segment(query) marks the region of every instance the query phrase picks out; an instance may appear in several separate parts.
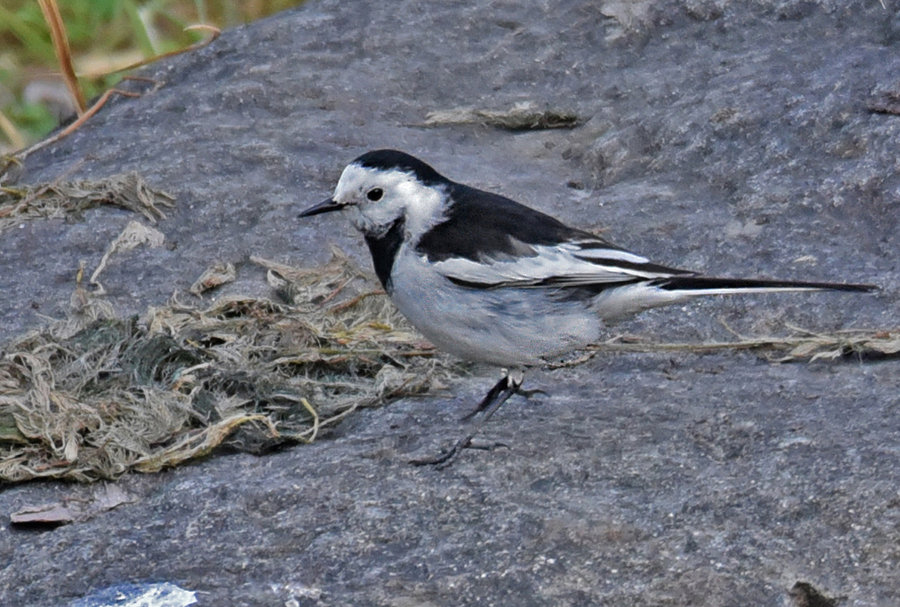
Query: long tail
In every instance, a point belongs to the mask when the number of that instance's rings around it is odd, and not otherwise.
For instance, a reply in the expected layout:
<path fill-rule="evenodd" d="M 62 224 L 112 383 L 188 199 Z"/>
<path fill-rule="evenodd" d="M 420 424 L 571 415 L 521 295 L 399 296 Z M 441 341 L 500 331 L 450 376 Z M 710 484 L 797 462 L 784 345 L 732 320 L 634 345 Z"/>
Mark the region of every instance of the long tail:
<path fill-rule="evenodd" d="M 800 291 L 820 291 L 825 290 L 851 292 L 870 292 L 878 290 L 878 286 L 867 284 L 854 284 L 818 282 L 728 278 L 721 278 L 690 275 L 679 275 L 653 280 L 650 285 L 663 290 L 672 291 L 677 291 L 690 296 L 749 293 Z"/>
<path fill-rule="evenodd" d="M 673 304 L 700 296 L 751 293 L 806 291 L 837 291 L 861 293 L 874 291 L 879 288 L 873 285 L 799 281 L 724 278 L 684 274 L 639 281 L 631 284 L 601 291 L 594 297 L 593 308 L 605 321 L 612 322 L 649 308 Z"/>

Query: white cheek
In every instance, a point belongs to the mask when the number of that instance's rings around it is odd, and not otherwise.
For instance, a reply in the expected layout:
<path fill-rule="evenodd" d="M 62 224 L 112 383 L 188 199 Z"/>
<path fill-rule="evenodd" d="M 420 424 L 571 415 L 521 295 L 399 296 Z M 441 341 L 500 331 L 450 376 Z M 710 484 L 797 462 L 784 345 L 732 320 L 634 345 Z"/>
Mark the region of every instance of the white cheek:
<path fill-rule="evenodd" d="M 363 214 L 358 206 L 353 206 L 346 209 L 346 213 L 350 221 L 355 228 L 361 231 L 366 231 L 366 229 L 370 227 L 370 221 Z"/>
<path fill-rule="evenodd" d="M 403 215 L 402 209 L 393 204 L 389 200 L 376 203 L 362 204 L 349 209 L 351 221 L 356 228 L 364 232 L 379 232 L 391 225 L 399 217 Z"/>
<path fill-rule="evenodd" d="M 442 204 L 444 194 L 442 190 L 430 187 L 426 187 L 414 181 L 409 180 L 398 184 L 396 188 L 396 196 L 407 201 L 406 208 L 407 231 L 416 236 L 423 234 L 432 227 L 443 219 Z"/>

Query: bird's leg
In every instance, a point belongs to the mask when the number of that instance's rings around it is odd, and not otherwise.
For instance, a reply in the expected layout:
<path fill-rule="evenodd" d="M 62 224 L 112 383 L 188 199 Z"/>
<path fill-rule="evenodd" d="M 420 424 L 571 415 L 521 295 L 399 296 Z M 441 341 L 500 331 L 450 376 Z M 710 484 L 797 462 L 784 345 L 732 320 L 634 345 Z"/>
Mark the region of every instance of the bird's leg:
<path fill-rule="evenodd" d="M 524 371 L 521 369 L 514 369 L 509 371 L 505 371 L 502 379 L 491 389 L 483 400 L 479 404 L 477 408 L 463 418 L 463 422 L 471 419 L 479 413 L 483 414 L 478 424 L 479 427 L 489 420 L 492 416 L 509 397 L 513 395 L 521 392 L 520 388 L 524 380 Z"/>
<path fill-rule="evenodd" d="M 518 368 L 505 373 L 502 379 L 494 385 L 485 397 L 473 411 L 465 416 L 463 420 L 469 420 L 481 412 L 481 418 L 472 426 L 464 437 L 460 439 L 449 449 L 434 457 L 411 461 L 415 465 L 433 465 L 437 468 L 441 469 L 451 465 L 465 448 L 472 446 L 471 441 L 481 430 L 484 425 L 509 397 L 519 392 L 524 378 L 524 371 Z M 495 444 L 487 449 L 499 446 Z"/>
<path fill-rule="evenodd" d="M 489 391 L 486 395 L 474 409 L 462 417 L 460 421 L 469 421 L 477 415 L 492 407 L 492 406 L 502 394 L 510 390 L 510 378 L 509 373 L 505 369 L 503 376 Z M 504 402 L 511 394 L 509 394 L 503 398 Z"/>

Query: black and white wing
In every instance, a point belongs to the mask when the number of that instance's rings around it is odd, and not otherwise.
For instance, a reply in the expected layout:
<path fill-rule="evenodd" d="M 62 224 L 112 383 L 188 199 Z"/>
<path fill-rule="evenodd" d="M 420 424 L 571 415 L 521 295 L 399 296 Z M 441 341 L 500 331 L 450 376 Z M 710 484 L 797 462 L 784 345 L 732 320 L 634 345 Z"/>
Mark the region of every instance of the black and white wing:
<path fill-rule="evenodd" d="M 644 257 L 629 252 L 587 232 L 571 228 L 551 217 L 504 197 L 453 183 L 450 192 L 454 200 L 445 221 L 435 226 L 419 240 L 416 249 L 440 273 L 456 284 L 474 288 L 541 287 L 618 286 L 694 273 L 654 264 Z"/>
<path fill-rule="evenodd" d="M 595 235 L 568 226 L 549 216 L 504 197 L 451 182 L 450 189 L 454 202 L 443 221 L 424 234 L 415 248 L 438 272 L 457 285 L 480 289 L 589 287 L 595 293 L 620 288 L 624 296 L 636 298 L 642 307 L 665 304 L 692 296 L 806 290 L 833 290 L 863 292 L 877 290 L 873 285 L 819 282 L 708 277 L 689 271 L 660 265 L 614 245 Z"/>

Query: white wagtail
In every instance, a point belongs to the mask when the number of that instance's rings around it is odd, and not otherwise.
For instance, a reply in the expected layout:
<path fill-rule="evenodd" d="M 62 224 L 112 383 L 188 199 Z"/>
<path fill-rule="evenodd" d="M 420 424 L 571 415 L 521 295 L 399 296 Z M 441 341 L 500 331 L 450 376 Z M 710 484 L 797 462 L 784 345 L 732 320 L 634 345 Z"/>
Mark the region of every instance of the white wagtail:
<path fill-rule="evenodd" d="M 482 412 L 480 423 L 443 455 L 416 463 L 447 465 L 467 446 L 485 421 L 513 394 L 521 391 L 524 369 L 598 341 L 605 324 L 649 308 L 681 302 L 697 296 L 743 293 L 832 290 L 862 292 L 875 290 L 873 285 L 706 277 L 690 271 L 667 267 L 625 250 L 589 232 L 567 226 L 556 219 L 504 197 L 449 180 L 417 158 L 397 150 L 375 150 L 358 157 L 344 169 L 332 197 L 300 213 L 301 218 L 337 210 L 346 212 L 369 246 L 377 276 L 395 305 L 435 346 L 464 359 L 504 367 L 504 375 L 469 416 Z"/>

